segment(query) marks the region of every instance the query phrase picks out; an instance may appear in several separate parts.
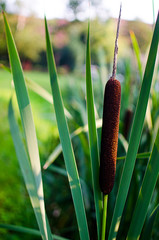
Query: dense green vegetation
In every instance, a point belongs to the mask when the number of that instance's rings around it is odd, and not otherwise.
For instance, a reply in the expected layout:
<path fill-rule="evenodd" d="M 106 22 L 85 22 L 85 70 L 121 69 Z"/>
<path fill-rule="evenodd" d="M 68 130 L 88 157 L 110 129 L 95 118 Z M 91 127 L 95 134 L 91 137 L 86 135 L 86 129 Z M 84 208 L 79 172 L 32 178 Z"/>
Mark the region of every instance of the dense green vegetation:
<path fill-rule="evenodd" d="M 4 70 L 0 70 L 0 102 L 2 103 L 0 125 L 0 131 L 2 142 L 0 149 L 0 154 L 2 162 L 0 181 L 2 184 L 0 195 L 1 208 L 0 213 L 0 223 L 6 223 L 37 228 L 35 219 L 24 185 L 21 184 L 22 180 L 13 145 L 9 130 L 7 111 L 9 99 L 14 90 L 11 84 L 12 76 Z M 82 73 L 85 53 L 85 33 L 87 24 L 78 22 L 68 23 L 60 28 L 54 33 L 54 29 L 57 24 L 55 21 L 52 32 L 54 36 L 55 52 L 56 54 L 56 47 L 62 53 L 61 46 L 58 46 L 59 42 L 58 34 L 64 34 L 64 38 L 66 42 L 62 47 L 66 50 L 70 48 L 76 59 L 75 69 L 74 73 L 59 75 L 59 82 L 65 107 L 69 110 L 74 119 L 68 121 L 70 132 L 72 132 L 79 126 L 83 126 L 87 123 L 85 77 Z M 46 209 L 51 227 L 53 233 L 73 239 L 78 239 L 78 231 L 67 178 L 64 171 L 62 176 L 54 167 L 60 167 L 59 172 L 65 168 L 62 155 L 61 153 L 55 163 L 43 172 L 45 199 Z M 117 73 L 122 86 L 122 94 L 120 124 L 120 132 L 128 141 L 134 112 L 136 105 L 141 83 L 137 67 L 136 60 L 130 47 L 130 38 L 124 29 L 128 29 L 132 23 L 125 22 L 121 31 L 122 36 L 119 45 L 121 49 L 119 53 L 118 69 Z M 111 62 L 113 53 L 114 31 L 114 22 L 108 21 L 106 25 L 100 24 L 97 20 L 92 23 L 91 37 L 92 57 L 92 62 L 97 65 L 92 75 L 96 109 L 100 119 L 102 117 L 103 93 L 102 81 L 105 84 L 109 76 Z M 36 128 L 42 167 L 48 157 L 59 142 L 59 138 L 55 118 L 55 114 L 52 105 L 44 100 L 33 91 L 29 90 L 29 94 Z M 88 137 L 87 133 L 83 133 L 73 139 L 73 146 L 76 158 L 80 176 L 88 185 L 83 187 L 84 197 L 89 228 L 91 229 L 91 240 L 96 235 L 95 218 L 91 177 L 88 141 Z M 138 153 L 150 152 L 156 135 L 159 123 L 159 115 L 158 104 L 159 100 L 158 91 L 158 68 L 156 68 L 153 81 L 150 97 L 150 114 L 145 121 Z M 143 159 L 137 159 L 136 165 L 133 175 L 133 180 L 129 190 L 129 196 L 126 203 L 123 216 L 118 234 L 118 239 L 122 239 L 126 236 L 131 217 L 147 164 L 147 156 Z M 51 93 L 48 73 L 33 71 L 31 72 L 26 72 L 25 76 L 36 82 Z M 31 38 L 28 44 L 35 52 L 24 51 L 19 47 L 19 51 L 23 60 L 28 59 L 34 64 L 37 60 L 37 56 L 41 54 L 45 48 L 41 41 L 38 52 L 32 43 L 35 41 Z M 117 170 L 116 183 L 108 204 L 108 213 L 111 217 L 118 186 L 118 182 L 123 164 L 123 160 L 118 160 L 117 165 Z M 149 41 L 149 35 L 145 32 L 144 37 L 138 37 L 139 31 L 136 35 L 145 61 L 148 55 L 144 53 L 147 48 Z M 149 207 L 148 216 L 159 201 L 158 181 Z M 6 230 L 0 230 L 0 233 L 4 240 L 11 239 L 21 239 L 21 234 L 6 234 Z M 126 156 L 126 150 L 123 146 L 123 141 L 119 138 L 118 156 Z M 159 218 L 156 218 L 155 227 L 152 234 L 152 239 L 157 239 L 158 235 L 157 231 Z M 67 72 L 73 69 L 65 67 L 65 62 L 61 70 L 59 61 L 59 72 Z M 16 109 L 16 117 L 20 120 L 14 93 L 14 109 Z M 17 45 L 23 42 L 14 31 L 13 25 L 13 33 L 17 39 Z M 151 32 L 150 28 L 144 25 L 149 32 Z M 5 59 L 2 63 L 6 61 L 6 53 L 4 53 Z M 83 49 L 81 55 L 77 54 Z M 98 134 L 100 137 L 100 129 L 98 129 Z M 108 73 L 103 76 L 103 71 Z M 107 224 L 110 225 L 110 217 Z M 23 237 L 25 240 L 25 233 Z"/>
<path fill-rule="evenodd" d="M 1 87 L 0 95 L 1 101 L 3 107 L 1 111 L 1 136 L 2 142 L 0 151 L 1 155 L 2 163 L 1 167 L 2 171 L 0 178 L 2 184 L 1 191 L 1 202 L 3 202 L 0 213 L 0 222 L 21 225 L 31 227 L 36 226 L 35 221 L 34 220 L 30 226 L 30 219 L 33 219 L 33 213 L 24 185 L 21 184 L 22 180 L 21 175 L 17 161 L 14 148 L 9 129 L 7 114 L 8 101 L 12 92 L 11 75 L 3 70 L 0 71 L 1 81 L 0 83 Z M 70 211 L 73 211 L 73 206 L 70 205 L 71 201 L 67 180 L 64 176 L 58 174 L 51 168 L 43 172 L 45 185 L 45 194 L 48 214 L 55 233 L 61 234 L 72 237 L 76 227 L 75 219 L 69 219 Z M 29 94 L 32 104 L 33 112 L 37 133 L 39 145 L 42 164 L 43 165 L 49 155 L 58 143 L 58 134 L 56 126 L 55 117 L 51 104 L 44 100 L 35 93 L 29 90 Z M 74 117 L 77 123 L 82 126 L 87 123 L 85 105 L 85 86 L 84 77 L 78 77 L 73 74 L 68 76 L 60 75 L 60 85 L 65 104 L 67 108 Z M 123 97 L 122 101 L 125 102 L 125 106 L 122 102 L 123 109 L 121 111 L 120 132 L 128 131 L 130 124 L 131 123 L 123 122 L 126 114 L 126 109 L 131 108 L 133 113 L 134 100 L 130 95 L 130 88 L 137 96 L 138 87 L 133 84 L 133 80 L 129 81 L 132 77 L 129 60 L 124 65 L 123 69 L 119 70 L 124 73 L 126 83 L 124 89 L 124 82 L 122 84 Z M 140 152 L 149 151 L 151 141 L 154 137 L 158 123 L 158 106 L 157 102 L 159 101 L 157 92 L 153 88 L 152 93 L 153 104 L 152 107 L 152 119 L 154 130 L 149 131 L 146 122 L 140 146 Z M 90 172 L 82 167 L 84 163 L 89 165 L 88 158 L 88 145 L 87 138 L 81 135 L 81 142 L 77 136 L 73 142 L 76 155 L 80 160 L 78 162 L 81 176 L 90 180 Z M 48 73 L 32 72 L 26 72 L 25 75 L 42 86 L 50 92 Z M 96 106 L 97 106 L 100 117 L 102 116 L 102 108 L 101 89 L 98 78 L 98 80 L 94 80 L 94 87 Z M 142 171 L 144 171 L 147 160 L 137 160 L 136 175 L 137 177 L 141 170 L 140 167 L 142 161 Z M 91 215 L 91 200 L 86 197 L 85 202 L 88 209 Z M 124 149 L 119 143 L 118 156 L 125 155 Z M 61 154 L 59 159 L 55 165 L 58 166 L 63 166 L 62 156 Z M 157 191 L 154 196 L 154 202 L 152 206 L 158 201 L 158 194 L 156 195 Z M 75 129 L 71 121 L 69 125 L 71 132 Z M 134 199 L 131 204 L 132 208 L 136 197 L 134 194 Z M 16 191 L 16 199 L 12 201 L 15 197 L 14 191 Z M 28 210 L 23 212 L 24 207 Z M 66 226 L 72 225 L 71 229 Z M 6 178 L 6 171 L 9 177 Z M 125 132 L 125 137 L 129 135 Z M 10 209 L 12 209 L 12 214 L 10 214 Z M 74 224 L 69 222 L 73 220 Z M 128 124 L 129 126 L 125 126 L 123 125 Z M 17 210 L 17 203 L 18 205 L 18 213 Z M 61 190 L 59 193 L 59 187 Z M 5 234 L 4 236 L 8 239 Z"/>

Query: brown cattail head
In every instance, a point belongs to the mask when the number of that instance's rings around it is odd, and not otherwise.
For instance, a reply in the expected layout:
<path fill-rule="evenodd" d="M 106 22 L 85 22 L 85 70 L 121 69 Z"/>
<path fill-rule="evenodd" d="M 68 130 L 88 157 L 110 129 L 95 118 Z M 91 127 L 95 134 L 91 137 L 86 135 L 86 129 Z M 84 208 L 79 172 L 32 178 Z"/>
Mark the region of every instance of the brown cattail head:
<path fill-rule="evenodd" d="M 125 113 L 124 120 L 124 131 L 123 129 L 124 136 L 127 140 L 128 138 L 128 136 L 132 120 L 133 114 L 132 110 L 128 109 L 127 109 Z"/>
<path fill-rule="evenodd" d="M 119 120 L 120 110 L 121 88 L 120 82 L 116 79 L 110 78 L 107 83 L 105 89 L 104 101 L 103 114 L 103 120 L 102 133 L 101 146 L 100 165 L 99 182 L 101 190 L 105 195 L 110 193 L 113 187 L 115 178 L 116 166 L 117 150 L 118 142 Z"/>

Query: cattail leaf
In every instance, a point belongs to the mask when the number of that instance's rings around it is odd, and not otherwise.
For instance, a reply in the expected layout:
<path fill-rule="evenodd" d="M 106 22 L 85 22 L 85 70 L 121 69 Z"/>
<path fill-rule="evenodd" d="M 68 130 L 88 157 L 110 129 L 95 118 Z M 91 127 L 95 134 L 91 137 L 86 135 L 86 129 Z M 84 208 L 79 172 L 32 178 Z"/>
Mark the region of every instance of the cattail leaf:
<path fill-rule="evenodd" d="M 155 23 L 155 7 L 154 0 L 152 0 L 152 4 L 153 16 L 153 23 Z"/>
<path fill-rule="evenodd" d="M 148 158 L 149 158 L 151 154 L 151 152 L 145 152 L 143 153 L 138 153 L 136 157 L 138 159 L 140 159 L 145 158 L 143 159 Z"/>
<path fill-rule="evenodd" d="M 51 165 L 49 169 L 50 170 L 54 172 L 58 173 L 66 177 L 67 177 L 67 171 L 63 168 L 53 165 Z M 87 186 L 86 182 L 82 179 L 80 177 L 80 180 L 81 184 L 85 185 L 87 188 Z"/>
<path fill-rule="evenodd" d="M 25 78 L 27 86 L 27 87 L 40 96 L 48 102 L 52 104 L 52 95 L 45 89 L 38 84 L 31 80 L 27 78 Z"/>
<path fill-rule="evenodd" d="M 55 63 L 54 59 L 53 52 L 50 40 L 47 23 L 46 18 L 45 19 L 45 30 L 46 38 L 47 54 L 48 66 L 49 70 L 51 87 L 52 89 L 53 99 L 55 111 L 59 133 L 60 138 L 63 151 L 64 159 L 66 167 L 69 182 L 76 214 L 79 230 L 80 238 L 83 239 L 89 239 L 89 236 L 87 222 L 84 205 L 80 182 L 77 168 L 73 150 L 69 134 L 68 127 L 64 113 L 64 108 L 62 99 L 58 83 Z"/>
<path fill-rule="evenodd" d="M 40 229 L 42 238 L 44 239 L 48 239 L 45 235 L 45 230 L 43 224 L 42 211 L 41 213 L 40 204 L 39 197 L 38 197 L 36 185 L 34 177 L 29 160 L 27 154 L 25 150 L 24 145 L 21 139 L 19 131 L 18 126 L 15 119 L 13 110 L 12 106 L 12 102 L 10 100 L 8 111 L 8 115 L 10 127 L 11 132 L 17 156 L 21 170 L 24 180 L 29 196 L 31 201 L 36 218 Z"/>
<path fill-rule="evenodd" d="M 0 228 L 7 229 L 5 230 L 13 231 L 17 232 L 24 233 L 36 236 L 41 236 L 40 232 L 38 230 L 24 227 L 15 225 L 7 224 L 0 224 Z"/>
<path fill-rule="evenodd" d="M 118 133 L 118 142 L 119 140 L 122 145 L 125 151 L 126 154 L 128 147 L 128 143 L 124 136 L 120 133 Z"/>
<path fill-rule="evenodd" d="M 11 73 L 11 72 L 10 68 L 4 65 L 5 64 L 0 64 L 0 68 L 1 68 L 6 71 L 10 73 Z"/>
<path fill-rule="evenodd" d="M 156 23 L 152 40 L 148 58 L 145 71 L 138 101 L 131 131 L 129 145 L 126 158 L 124 165 L 120 182 L 114 210 L 110 228 L 109 235 L 108 239 L 110 240 L 114 238 L 116 236 L 120 222 L 121 215 L 122 215 L 127 196 L 134 167 L 137 153 L 140 140 L 145 117 L 148 100 L 150 91 L 153 74 L 158 46 L 159 38 L 159 13 L 158 16 Z"/>
<path fill-rule="evenodd" d="M 52 95 L 45 89 L 38 84 L 33 81 L 32 80 L 25 77 L 25 79 L 27 87 L 33 91 L 44 99 L 48 102 L 52 104 L 53 104 L 52 99 Z M 65 114 L 68 119 L 72 119 L 72 115 L 70 113 L 65 107 L 64 110 Z M 11 73 L 11 72 L 10 68 L 5 66 L 6 65 L 0 64 L 1 69 L 2 68 L 6 71 L 10 73 Z"/>
<path fill-rule="evenodd" d="M 134 52 L 136 57 L 138 68 L 141 81 L 142 81 L 143 75 L 142 65 L 140 55 L 140 49 L 135 35 L 133 31 L 130 31 L 130 35 L 131 39 Z"/>
<path fill-rule="evenodd" d="M 94 104 L 93 89 L 91 77 L 91 69 L 90 48 L 90 40 L 89 23 L 88 26 L 87 42 L 86 55 L 86 97 L 87 107 L 88 123 L 89 143 L 90 155 L 91 163 L 91 167 L 92 179 L 94 196 L 96 215 L 97 227 L 98 239 L 100 238 L 101 224 L 102 201 L 102 196 L 99 185 L 99 155 L 98 144 L 97 133 L 95 115 Z"/>
<path fill-rule="evenodd" d="M 38 147 L 36 135 L 33 119 L 31 107 L 24 77 L 19 57 L 13 37 L 8 23 L 5 14 L 3 13 L 4 22 L 7 42 L 8 51 L 13 78 L 16 94 L 20 112 L 23 127 L 25 135 L 26 142 L 27 144 L 27 148 L 29 155 L 33 172 L 36 184 L 40 205 L 41 215 L 42 213 L 43 219 L 43 225 L 44 227 L 46 240 L 50 235 L 51 237 L 51 231 L 49 225 L 46 220 L 45 208 L 44 204 L 43 187 L 41 174 L 41 170 L 40 161 Z"/>
<path fill-rule="evenodd" d="M 151 153 L 152 152 L 146 152 L 142 153 L 138 153 L 136 156 L 136 159 L 145 159 L 150 157 Z M 126 158 L 126 156 L 121 156 L 123 157 L 117 157 L 117 160 L 122 160 Z"/>
<path fill-rule="evenodd" d="M 62 147 L 60 143 L 59 145 L 57 145 L 53 152 L 50 154 L 43 167 L 45 169 L 47 169 L 56 159 L 62 151 Z M 85 126 L 77 128 L 77 129 L 70 134 L 70 138 L 72 139 L 77 136 L 83 132 L 88 132 L 88 124 L 85 125 Z M 102 119 L 98 119 L 97 121 L 96 119 L 96 126 L 97 128 L 101 128 L 102 124 Z"/>
<path fill-rule="evenodd" d="M 48 102 L 52 104 L 53 104 L 52 97 L 52 95 L 45 89 L 38 84 L 31 80 L 27 78 L 25 78 L 26 80 L 27 87 L 29 88 L 44 99 Z M 68 119 L 72 119 L 72 116 L 66 108 L 64 108 L 64 110 L 65 114 Z"/>
<path fill-rule="evenodd" d="M 150 157 L 151 153 L 152 152 L 146 152 L 144 153 L 140 153 L 136 155 L 136 159 L 146 159 Z M 123 160 L 127 157 L 125 156 L 121 156 L 123 157 L 117 157 L 117 160 Z"/>
<path fill-rule="evenodd" d="M 103 48 L 99 48 L 97 52 L 97 58 L 99 66 L 98 70 L 100 83 L 101 92 L 102 100 L 104 97 L 104 93 L 105 83 L 105 79 L 109 78 L 108 77 L 107 67 L 106 66 L 105 53 Z"/>
<path fill-rule="evenodd" d="M 152 233 L 153 227 L 156 217 L 157 213 L 158 215 L 159 209 L 159 203 L 152 212 L 147 220 L 145 226 L 144 224 L 144 228 L 141 235 L 140 236 L 140 240 L 149 240 L 151 239 L 151 235 Z"/>
<path fill-rule="evenodd" d="M 43 167 L 44 171 L 45 170 L 53 163 L 54 163 L 54 162 L 57 158 L 62 152 L 62 147 L 61 143 L 59 144 L 58 144 L 51 154 L 50 154 L 45 163 Z"/>
<path fill-rule="evenodd" d="M 21 233 L 25 233 L 30 235 L 39 236 L 41 235 L 39 231 L 38 230 L 25 227 L 21 226 L 14 225 L 8 224 L 0 224 L 0 228 L 6 229 L 7 230 L 16 232 Z M 52 235 L 53 239 L 56 240 L 69 240 L 69 239 L 61 237 L 56 235 Z"/>
<path fill-rule="evenodd" d="M 90 206 L 89 201 L 89 197 L 90 191 L 88 187 L 88 186 L 84 180 L 80 178 L 80 182 L 82 187 L 83 192 L 85 193 L 84 196 L 84 202 L 86 206 L 87 207 L 89 208 L 90 207 L 89 204 Z M 49 167 L 49 171 L 50 169 L 51 171 L 62 175 L 63 176 L 67 177 L 67 173 L 65 169 L 54 165 L 53 164 Z"/>
<path fill-rule="evenodd" d="M 143 74 L 141 59 L 140 54 L 141 56 L 140 51 L 140 49 L 135 35 L 133 31 L 130 31 L 130 35 L 134 51 L 137 61 L 138 69 L 140 77 L 141 82 L 142 82 Z M 146 114 L 146 119 L 149 130 L 153 129 L 152 128 L 152 120 L 151 113 L 150 102 L 148 99 L 148 102 Z"/>
<path fill-rule="evenodd" d="M 144 177 L 135 208 L 133 214 L 129 230 L 127 239 L 129 240 L 133 240 L 138 239 L 139 236 L 141 232 L 146 216 L 149 204 L 155 187 L 159 172 L 159 160 L 158 162 L 159 156 L 159 129 L 157 135 L 153 148 L 152 153 L 149 160 Z"/>
<path fill-rule="evenodd" d="M 66 177 L 67 177 L 67 171 L 63 168 L 53 165 L 51 165 L 49 169 L 50 170 L 54 172 L 58 173 Z M 80 178 L 81 185 L 85 186 L 88 190 L 88 187 L 86 183 L 83 179 Z"/>

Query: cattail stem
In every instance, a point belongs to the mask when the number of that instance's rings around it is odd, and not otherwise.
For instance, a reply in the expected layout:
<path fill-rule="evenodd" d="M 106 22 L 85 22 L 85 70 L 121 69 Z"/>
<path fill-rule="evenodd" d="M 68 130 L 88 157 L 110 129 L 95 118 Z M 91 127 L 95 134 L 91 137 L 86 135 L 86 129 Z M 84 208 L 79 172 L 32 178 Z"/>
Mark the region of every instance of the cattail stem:
<path fill-rule="evenodd" d="M 121 3 L 120 8 L 118 20 L 117 29 L 115 43 L 114 53 L 113 66 L 112 79 L 115 79 L 116 78 L 116 74 L 117 62 L 118 46 L 118 40 L 119 34 L 119 30 L 121 15 L 121 11 L 122 5 Z"/>
<path fill-rule="evenodd" d="M 107 205 L 108 195 L 103 195 L 103 214 L 102 223 L 102 227 L 101 240 L 105 240 L 106 225 L 106 221 L 107 211 Z"/>

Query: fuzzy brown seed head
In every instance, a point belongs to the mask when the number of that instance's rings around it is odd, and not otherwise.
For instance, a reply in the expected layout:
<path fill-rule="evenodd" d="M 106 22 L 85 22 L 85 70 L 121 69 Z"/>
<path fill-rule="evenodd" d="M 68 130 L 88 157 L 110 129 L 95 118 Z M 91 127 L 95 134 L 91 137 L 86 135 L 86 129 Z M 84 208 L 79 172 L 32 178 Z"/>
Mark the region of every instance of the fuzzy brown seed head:
<path fill-rule="evenodd" d="M 123 133 L 124 131 L 124 136 L 127 140 L 129 132 L 132 120 L 133 114 L 133 112 L 129 109 L 127 109 L 125 113 L 124 120 L 124 126 Z"/>
<path fill-rule="evenodd" d="M 101 190 L 105 195 L 110 193 L 113 187 L 115 178 L 116 166 L 117 150 L 118 142 L 119 120 L 120 110 L 121 88 L 120 82 L 118 80 L 110 78 L 106 85 L 104 98 L 103 117 L 102 136 L 101 143 L 100 168 L 99 181 Z"/>

